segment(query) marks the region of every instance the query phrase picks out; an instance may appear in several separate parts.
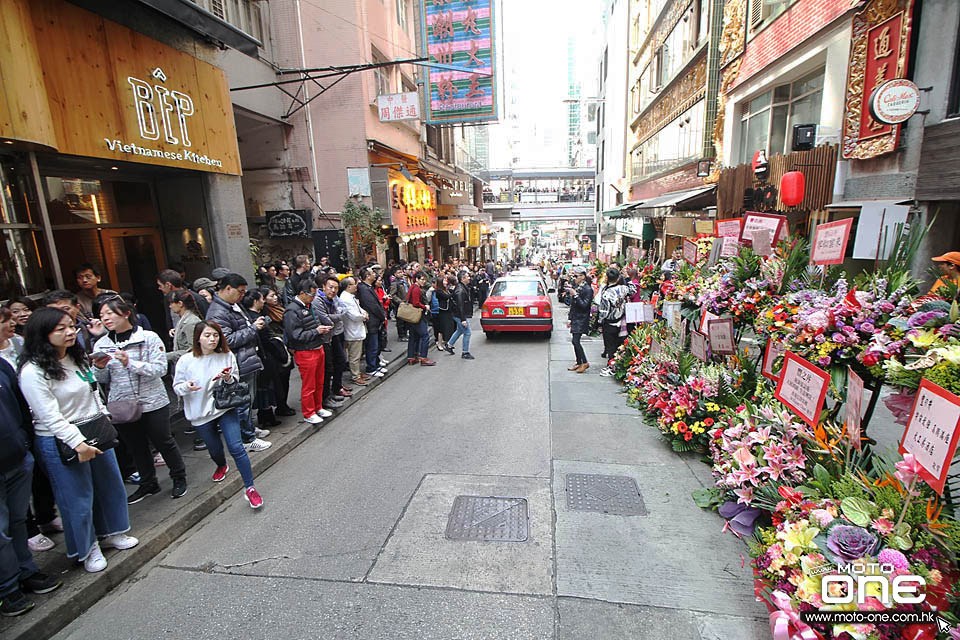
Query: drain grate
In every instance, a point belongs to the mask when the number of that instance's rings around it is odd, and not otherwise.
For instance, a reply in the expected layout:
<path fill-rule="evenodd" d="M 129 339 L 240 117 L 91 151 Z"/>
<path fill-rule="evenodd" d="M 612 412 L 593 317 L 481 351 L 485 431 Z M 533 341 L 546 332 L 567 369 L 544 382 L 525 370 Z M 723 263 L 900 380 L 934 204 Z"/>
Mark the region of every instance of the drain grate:
<path fill-rule="evenodd" d="M 449 515 L 445 534 L 448 539 L 455 540 L 510 542 L 525 542 L 528 537 L 528 523 L 527 500 L 522 498 L 465 496 L 456 496 L 452 509 Z"/>
<path fill-rule="evenodd" d="M 646 516 L 648 512 L 635 480 L 631 477 L 593 474 L 567 474 L 566 479 L 566 491 L 567 509 L 575 511 L 593 511 L 611 515 L 630 516 Z"/>

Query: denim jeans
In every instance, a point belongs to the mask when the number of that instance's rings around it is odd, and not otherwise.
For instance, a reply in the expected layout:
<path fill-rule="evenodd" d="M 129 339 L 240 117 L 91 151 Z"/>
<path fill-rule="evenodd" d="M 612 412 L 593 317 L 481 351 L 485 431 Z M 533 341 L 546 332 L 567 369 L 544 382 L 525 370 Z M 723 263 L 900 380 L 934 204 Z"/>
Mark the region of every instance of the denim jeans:
<path fill-rule="evenodd" d="M 26 514 L 31 492 L 31 483 L 34 464 L 33 457 L 28 453 L 20 466 L 5 473 L 0 473 L 0 598 L 18 589 L 20 580 L 24 580 L 39 571 L 27 544 Z"/>
<path fill-rule="evenodd" d="M 238 416 L 238 410 L 232 409 L 218 418 L 202 425 L 196 426 L 197 432 L 207 446 L 208 452 L 211 458 L 219 467 L 226 465 L 223 442 L 215 430 L 218 424 L 228 450 L 234 460 L 235 464 L 243 479 L 246 488 L 253 486 L 253 475 L 249 458 L 241 439 L 241 429 Z"/>
<path fill-rule="evenodd" d="M 426 358 L 429 344 L 429 335 L 426 314 L 422 314 L 420 322 L 416 324 L 408 324 L 409 329 L 407 355 L 409 359 L 418 358 Z"/>
<path fill-rule="evenodd" d="M 368 334 L 364 342 L 364 352 L 366 364 L 366 373 L 371 374 L 375 372 L 380 368 L 379 359 L 379 330 L 368 330 Z"/>
<path fill-rule="evenodd" d="M 256 437 L 252 416 L 252 407 L 256 397 L 257 379 L 258 371 L 244 375 L 240 377 L 241 382 L 247 383 L 249 387 L 251 398 L 249 405 L 238 409 L 238 417 L 240 425 L 243 442 L 252 442 Z"/>
<path fill-rule="evenodd" d="M 454 316 L 454 320 L 456 325 L 456 330 L 447 342 L 448 346 L 453 347 L 461 335 L 463 336 L 463 352 L 469 352 L 471 333 L 470 319 L 467 319 L 466 327 L 462 325 L 463 320 Z"/>
<path fill-rule="evenodd" d="M 48 473 L 62 520 L 68 557 L 84 561 L 97 538 L 129 531 L 130 527 L 126 492 L 113 449 L 108 450 L 87 462 L 68 465 L 63 464 L 59 456 L 54 436 L 38 436 L 35 440 L 35 451 Z"/>

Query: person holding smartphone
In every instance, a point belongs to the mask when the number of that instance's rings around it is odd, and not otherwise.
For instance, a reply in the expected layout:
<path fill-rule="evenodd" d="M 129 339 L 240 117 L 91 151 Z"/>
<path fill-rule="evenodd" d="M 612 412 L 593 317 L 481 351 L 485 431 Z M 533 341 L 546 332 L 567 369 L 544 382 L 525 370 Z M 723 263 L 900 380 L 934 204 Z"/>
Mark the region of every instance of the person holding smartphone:
<path fill-rule="evenodd" d="M 207 321 L 196 324 L 192 350 L 181 357 L 177 363 L 173 385 L 174 392 L 183 398 L 184 415 L 193 425 L 206 444 L 209 455 L 217 466 L 212 477 L 213 482 L 222 482 L 229 470 L 224 454 L 223 442 L 217 432 L 218 427 L 243 480 L 245 488 L 244 497 L 251 508 L 258 509 L 263 506 L 263 499 L 255 488 L 252 469 L 247 452 L 242 443 L 241 428 L 237 409 L 218 409 L 215 404 L 214 390 L 221 381 L 232 381 L 240 378 L 237 359 L 230 350 L 219 323 Z"/>
<path fill-rule="evenodd" d="M 126 492 L 113 449 L 104 451 L 87 443 L 77 424 L 84 424 L 105 414 L 89 358 L 77 341 L 78 330 L 75 321 L 67 312 L 51 307 L 44 307 L 33 313 L 26 325 L 24 347 L 20 360 L 20 386 L 34 416 L 35 452 L 49 474 L 57 504 L 60 508 L 67 556 L 81 561 L 88 572 L 102 572 L 108 564 L 102 553 L 103 548 L 129 549 L 137 545 L 139 540 L 126 534 L 130 527 Z M 60 440 L 77 452 L 77 464 L 63 464 L 55 440 Z"/>

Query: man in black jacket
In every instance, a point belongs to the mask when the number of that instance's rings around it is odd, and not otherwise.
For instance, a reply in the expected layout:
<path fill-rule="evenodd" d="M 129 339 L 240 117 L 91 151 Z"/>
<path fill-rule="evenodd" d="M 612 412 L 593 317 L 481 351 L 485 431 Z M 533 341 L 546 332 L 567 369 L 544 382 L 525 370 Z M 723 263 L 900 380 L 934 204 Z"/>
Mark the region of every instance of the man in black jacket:
<path fill-rule="evenodd" d="M 322 407 L 325 369 L 324 335 L 332 330 L 332 326 L 319 324 L 317 317 L 311 308 L 311 304 L 317 292 L 315 281 L 304 277 L 301 281 L 296 297 L 285 308 L 283 319 L 285 338 L 288 346 L 294 353 L 294 358 L 301 375 L 301 402 L 303 415 L 306 422 L 316 425 L 322 423 L 324 418 L 332 416 L 332 412 Z"/>
<path fill-rule="evenodd" d="M 220 288 L 209 307 L 205 319 L 219 324 L 229 347 L 237 359 L 241 381 L 246 383 L 251 391 L 251 404 L 238 410 L 242 438 L 246 451 L 261 451 L 270 447 L 272 443 L 261 439 L 258 435 L 251 416 L 253 399 L 257 385 L 257 375 L 264 367 L 258 353 L 259 347 L 258 331 L 264 327 L 265 321 L 262 316 L 251 322 L 239 304 L 246 292 L 247 282 L 241 275 L 231 272 L 220 279 Z"/>
<path fill-rule="evenodd" d="M 367 336 L 364 342 L 364 352 L 366 364 L 365 370 L 368 375 L 382 378 L 384 374 L 379 363 L 379 331 L 386 318 L 385 310 L 373 288 L 373 284 L 376 280 L 377 274 L 371 269 L 364 267 L 359 272 L 360 280 L 357 297 L 361 308 L 367 312 L 369 317 L 366 323 Z"/>
<path fill-rule="evenodd" d="M 462 270 L 459 275 L 459 283 L 453 292 L 453 314 L 457 329 L 447 342 L 447 350 L 452 356 L 454 352 L 453 348 L 459 337 L 464 336 L 462 358 L 470 360 L 475 359 L 469 351 L 471 334 L 470 320 L 473 315 L 473 303 L 470 292 L 471 275 L 468 270 Z"/>
<path fill-rule="evenodd" d="M 294 260 L 295 270 L 286 281 L 281 296 L 284 306 L 291 304 L 295 298 L 299 295 L 301 281 L 306 277 L 310 277 L 311 261 L 310 256 L 304 254 L 296 256 Z"/>
<path fill-rule="evenodd" d="M 0 614 L 4 616 L 15 616 L 28 612 L 34 605 L 22 592 L 44 594 L 61 587 L 62 581 L 40 572 L 34 561 L 27 542 L 26 515 L 30 497 L 34 460 L 29 450 L 32 428 L 29 409 L 20 391 L 16 373 L 5 360 L 0 359 L 0 504 Z"/>

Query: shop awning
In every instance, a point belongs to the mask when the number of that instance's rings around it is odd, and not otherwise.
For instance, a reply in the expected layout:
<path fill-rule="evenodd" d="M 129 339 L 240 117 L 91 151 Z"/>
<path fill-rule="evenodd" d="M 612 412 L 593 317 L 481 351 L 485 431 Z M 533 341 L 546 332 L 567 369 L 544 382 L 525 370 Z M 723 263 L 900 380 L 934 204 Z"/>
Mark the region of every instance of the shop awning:
<path fill-rule="evenodd" d="M 866 204 L 873 205 L 889 206 L 898 205 L 910 204 L 914 201 L 912 199 L 902 199 L 873 200 L 838 201 L 826 205 L 826 209 L 838 209 L 861 208 Z"/>
<path fill-rule="evenodd" d="M 602 212 L 602 217 L 610 217 L 614 218 L 625 217 L 629 216 L 629 211 L 638 207 L 643 202 L 634 202 L 622 204 Z"/>
<path fill-rule="evenodd" d="M 692 189 L 667 193 L 642 202 L 635 208 L 639 210 L 645 210 L 663 208 L 674 208 L 680 206 L 687 206 L 696 204 L 698 200 L 704 200 L 704 206 L 715 203 L 709 202 L 712 198 L 716 185 L 711 185 Z"/>
<path fill-rule="evenodd" d="M 428 158 L 420 158 L 418 162 L 421 168 L 427 171 L 450 181 L 454 181 L 457 180 L 457 174 L 452 170 Z"/>

